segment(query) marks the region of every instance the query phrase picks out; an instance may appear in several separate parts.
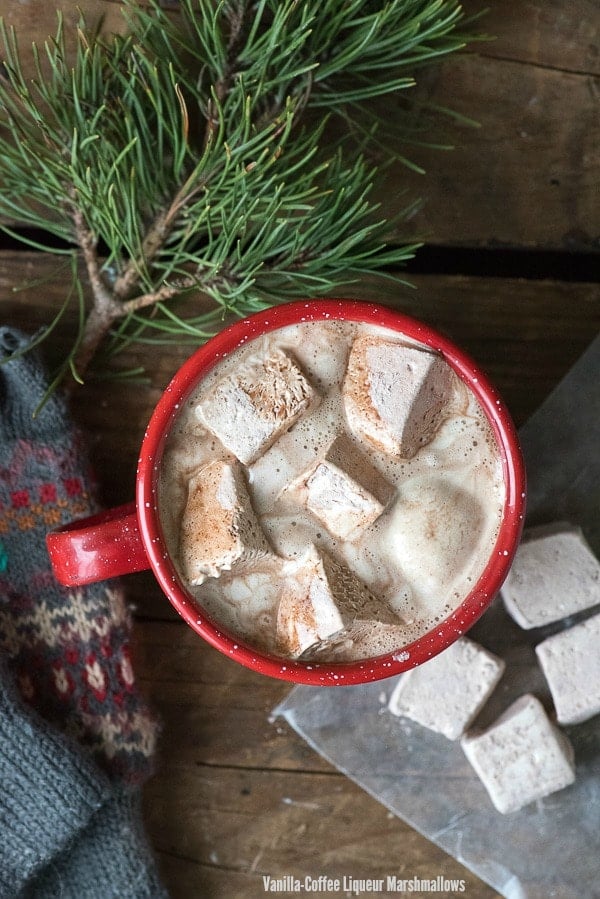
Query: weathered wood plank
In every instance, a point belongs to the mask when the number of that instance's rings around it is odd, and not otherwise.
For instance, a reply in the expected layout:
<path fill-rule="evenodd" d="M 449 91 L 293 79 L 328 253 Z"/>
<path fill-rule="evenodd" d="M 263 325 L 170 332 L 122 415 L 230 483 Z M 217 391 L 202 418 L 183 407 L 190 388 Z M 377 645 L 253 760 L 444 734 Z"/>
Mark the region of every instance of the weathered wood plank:
<path fill-rule="evenodd" d="M 294 770 L 329 771 L 331 767 L 312 752 L 300 738 L 293 738 L 282 720 L 272 721 L 272 710 L 288 695 L 291 685 L 247 670 L 207 645 L 181 621 L 169 623 L 137 620 L 135 626 L 135 668 L 137 676 L 163 723 L 160 751 L 161 762 L 168 766 L 175 752 L 178 763 L 192 768 L 197 765 L 263 768 Z"/>
<path fill-rule="evenodd" d="M 478 16 L 484 8 L 484 13 L 469 30 L 487 34 L 492 39 L 477 45 L 483 55 L 512 60 L 566 71 L 600 75 L 600 18 L 595 0 L 573 0 L 567 7 L 563 0 L 494 0 L 484 6 L 477 0 L 463 0 L 462 5 L 466 16 Z M 77 8 L 66 0 L 54 0 L 50 3 L 39 0 L 27 0 L 27 2 L 2 4 L 1 13 L 7 23 L 14 26 L 25 36 L 28 43 L 33 40 L 42 41 L 53 33 L 56 25 L 56 9 L 64 13 L 67 23 L 77 22 Z M 107 28 L 114 30 L 121 27 L 121 0 L 83 0 L 77 5 L 91 23 L 104 16 Z M 166 7 L 177 7 L 176 0 L 162 3 Z"/>
<path fill-rule="evenodd" d="M 14 27 L 19 39 L 20 48 L 24 51 L 23 62 L 28 63 L 26 52 L 32 43 L 42 46 L 45 41 L 52 38 L 56 33 L 58 19 L 56 14 L 61 13 L 64 22 L 65 36 L 73 33 L 82 14 L 89 26 L 94 28 L 101 20 L 107 33 L 122 32 L 125 24 L 120 3 L 103 0 L 82 0 L 75 4 L 67 0 L 56 0 L 50 3 L 39 0 L 28 0 L 24 3 L 7 1 L 0 3 L 0 14 L 8 28 Z"/>
<path fill-rule="evenodd" d="M 410 278 L 416 289 L 406 288 L 383 279 L 367 279 L 347 289 L 346 295 L 385 303 L 434 325 L 463 346 L 496 383 L 506 399 L 518 426 L 530 415 L 596 334 L 600 325 L 600 289 L 595 284 L 455 276 L 414 275 Z M 93 380 L 91 376 L 85 387 L 75 392 L 74 407 L 82 426 L 93 433 L 95 458 L 99 472 L 106 475 L 107 498 L 112 502 L 127 500 L 124 491 L 133 478 L 138 449 L 144 429 L 162 389 L 194 348 L 171 343 L 159 348 L 136 344 L 123 353 L 116 362 L 124 368 L 145 367 L 147 374 L 147 384 Z M 0 252 L 0 317 L 31 331 L 48 324 L 64 299 L 65 285 L 57 271 L 57 261 L 38 253 Z M 74 335 L 75 309 L 58 326 L 46 348 L 50 363 L 54 366 L 63 357 Z M 186 304 L 178 306 L 185 313 Z"/>
<path fill-rule="evenodd" d="M 499 37 L 492 43 L 474 46 L 482 54 L 451 57 L 432 70 L 423 71 L 415 96 L 423 102 L 450 108 L 481 123 L 479 129 L 462 128 L 439 117 L 430 134 L 432 141 L 446 136 L 456 147 L 451 153 L 410 146 L 404 152 L 428 171 L 425 177 L 409 172 L 400 164 L 389 172 L 381 195 L 384 213 L 392 217 L 406 206 L 408 198 L 423 198 L 423 209 L 395 236 L 425 239 L 428 243 L 478 247 L 500 245 L 559 250 L 600 251 L 600 212 L 597 201 L 599 187 L 600 151 L 598 16 L 592 0 L 577 0 L 575 14 L 558 0 L 520 4 L 514 0 L 507 15 L 504 3 L 495 2 L 482 26 Z M 33 0 L 27 5 L 11 4 L 6 16 L 26 39 L 41 40 L 54 30 L 55 7 Z M 104 10 L 107 28 L 123 28 L 118 3 L 89 0 L 83 5 L 91 20 Z M 61 6 L 71 27 L 77 17 L 73 5 L 63 2 Z M 391 100 L 386 114 L 393 117 L 400 101 Z M 468 0 L 467 11 L 476 10 L 475 0 Z"/>
<path fill-rule="evenodd" d="M 561 0 L 492 0 L 484 5 L 477 0 L 464 0 L 463 7 L 467 15 L 475 15 L 485 8 L 485 14 L 478 20 L 476 28 L 492 37 L 491 41 L 479 45 L 478 49 L 484 55 L 567 71 L 600 75 L 600 16 L 596 0 L 570 0 L 569 4 Z"/>
<path fill-rule="evenodd" d="M 456 862 L 398 820 L 348 780 L 336 774 L 291 775 L 287 772 L 183 767 L 174 760 L 161 779 L 149 782 L 146 791 L 146 826 L 164 864 L 163 873 L 174 899 L 200 895 L 228 898 L 238 895 L 248 899 L 265 895 L 263 875 L 319 878 L 321 874 L 335 878 L 385 878 L 388 874 L 425 879 L 441 876 L 466 880 L 466 894 L 473 899 L 492 899 L 496 894 Z M 180 859 L 187 863 L 183 879 L 179 871 Z M 386 889 L 375 895 L 392 895 Z M 352 895 L 351 891 L 339 891 L 339 895 Z M 326 889 L 316 894 L 326 896 Z"/>
<path fill-rule="evenodd" d="M 456 56 L 426 74 L 417 90 L 418 98 L 455 111 L 478 121 L 480 128 L 452 127 L 446 130 L 455 148 L 449 152 L 423 148 L 407 148 L 412 158 L 427 171 L 425 177 L 395 167 L 387 177 L 381 195 L 386 214 L 401 210 L 409 197 L 422 197 L 423 207 L 406 226 L 406 234 L 432 244 L 484 247 L 502 246 L 569 251 L 600 251 L 600 208 L 598 203 L 600 159 L 600 83 L 591 76 L 568 73 L 480 56 Z M 440 120 L 439 128 L 432 129 L 432 138 L 444 127 Z M 395 116 L 393 101 L 388 114 Z"/>

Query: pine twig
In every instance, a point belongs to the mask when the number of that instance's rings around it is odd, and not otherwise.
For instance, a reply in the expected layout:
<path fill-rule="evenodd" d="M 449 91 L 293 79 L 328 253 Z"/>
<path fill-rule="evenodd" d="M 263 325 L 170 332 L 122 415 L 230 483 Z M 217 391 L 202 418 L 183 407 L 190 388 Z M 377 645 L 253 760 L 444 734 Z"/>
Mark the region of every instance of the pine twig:
<path fill-rule="evenodd" d="M 121 300 L 137 280 L 134 266 L 128 266 L 121 278 L 117 280 L 111 293 L 101 273 L 97 250 L 97 243 L 83 221 L 81 213 L 78 209 L 74 209 L 73 216 L 78 244 L 82 251 L 93 296 L 93 303 L 86 320 L 82 335 L 74 359 L 74 368 L 81 377 L 84 373 L 108 332 L 116 321 L 155 304 L 167 301 L 193 287 L 197 283 L 195 278 L 178 279 L 170 285 L 165 284 L 153 291 L 139 295 L 127 300 Z M 168 214 L 161 216 L 161 223 L 155 223 L 145 240 L 149 258 L 161 246 L 168 223 Z"/>
<path fill-rule="evenodd" d="M 318 0 L 238 0 L 215 4 L 213 0 L 180 0 L 178 19 L 169 16 L 155 0 L 141 6 L 134 0 L 122 0 L 129 33 L 107 38 L 80 23 L 75 58 L 68 61 L 61 17 L 54 40 L 34 52 L 35 76 L 25 77 L 16 35 L 0 24 L 0 44 L 4 46 L 4 78 L 0 79 L 0 219 L 19 221 L 59 238 L 68 250 L 48 242 L 47 251 L 70 254 L 73 244 L 84 261 L 87 278 L 87 310 L 83 283 L 74 264 L 73 283 L 65 303 L 77 302 L 81 328 L 71 352 L 60 367 L 56 381 L 69 371 L 80 380 L 109 333 L 113 345 L 126 345 L 150 328 L 154 339 L 206 338 L 225 312 L 241 315 L 293 297 L 336 291 L 353 277 L 376 273 L 393 274 L 416 250 L 415 245 L 387 244 L 393 224 L 382 219 L 371 197 L 377 171 L 366 164 L 365 146 L 377 136 L 373 100 L 411 89 L 416 70 L 462 48 L 466 40 L 457 28 L 464 15 L 458 0 L 389 0 L 383 5 L 364 0 L 329 0 L 325 8 Z M 329 115 L 338 115 L 365 145 L 347 152 L 344 140 L 332 148 L 323 144 L 324 123 Z M 172 308 L 178 297 L 194 288 L 213 299 L 215 310 L 182 320 Z M 319 115 L 317 126 L 305 127 L 306 113 L 313 109 Z M 413 125 L 400 138 L 415 145 Z"/>
<path fill-rule="evenodd" d="M 81 338 L 74 359 L 74 367 L 80 377 L 85 372 L 99 345 L 114 322 L 121 315 L 121 308 L 106 285 L 101 273 L 97 253 L 97 241 L 85 224 L 81 210 L 74 204 L 73 217 L 76 238 L 84 259 L 93 296 L 93 305 L 86 319 Z"/>

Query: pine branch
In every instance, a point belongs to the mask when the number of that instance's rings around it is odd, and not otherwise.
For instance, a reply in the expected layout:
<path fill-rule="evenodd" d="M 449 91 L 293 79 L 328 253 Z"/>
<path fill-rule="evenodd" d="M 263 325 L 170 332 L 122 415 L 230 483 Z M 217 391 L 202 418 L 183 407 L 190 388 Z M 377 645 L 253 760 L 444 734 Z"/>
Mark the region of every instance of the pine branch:
<path fill-rule="evenodd" d="M 386 238 L 394 224 L 380 217 L 371 197 L 377 170 L 368 166 L 363 151 L 348 163 L 344 146 L 328 147 L 323 136 L 328 115 L 341 115 L 359 137 L 364 151 L 377 134 L 373 100 L 411 89 L 415 70 L 463 47 L 466 39 L 457 31 L 464 13 L 456 0 L 328 0 L 328 4 L 294 0 L 181 0 L 179 17 L 170 16 L 153 0 L 147 9 L 125 0 L 128 34 L 104 37 L 80 23 L 74 60 L 67 59 L 63 24 L 59 16 L 56 37 L 42 48 L 34 47 L 35 78 L 25 78 L 16 33 L 0 27 L 6 78 L 0 80 L 0 217 L 32 225 L 66 242 L 86 263 L 88 302 L 75 264 L 70 298 L 79 304 L 81 327 L 74 346 L 57 378 L 70 371 L 79 381 L 109 334 L 112 351 L 132 340 L 191 338 L 201 342 L 219 326 L 224 314 L 243 314 L 300 295 L 326 293 L 361 275 L 399 267 L 416 251 L 416 246 L 387 246 Z M 181 320 L 172 306 L 180 295 L 195 291 L 212 297 L 215 311 Z M 316 109 L 319 125 L 305 125 L 305 115 Z M 414 140 L 414 129 L 405 128 L 406 141 Z"/>

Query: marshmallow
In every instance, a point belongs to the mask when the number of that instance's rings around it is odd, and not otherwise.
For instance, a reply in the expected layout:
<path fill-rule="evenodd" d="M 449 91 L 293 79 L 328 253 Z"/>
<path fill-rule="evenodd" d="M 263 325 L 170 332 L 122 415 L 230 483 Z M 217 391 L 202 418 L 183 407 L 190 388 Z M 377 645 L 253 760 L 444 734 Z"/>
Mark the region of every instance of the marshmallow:
<path fill-rule="evenodd" d="M 526 531 L 501 592 L 506 610 L 524 630 L 548 624 L 589 608 L 600 602 L 600 563 L 586 542 L 579 528 L 562 523 Z"/>
<path fill-rule="evenodd" d="M 217 577 L 224 571 L 241 570 L 248 565 L 272 554 L 260 525 L 252 508 L 241 467 L 236 463 L 219 460 L 203 466 L 189 481 L 188 496 L 181 523 L 179 550 L 180 558 L 185 576 L 191 585 L 200 585 L 209 577 Z"/>
<path fill-rule="evenodd" d="M 466 756 L 481 780 L 497 810 L 504 814 L 511 813 L 536 800 L 540 799 L 573 783 L 575 778 L 573 749 L 567 737 L 552 724 L 539 700 L 531 694 L 526 694 L 517 699 L 484 733 L 463 736 L 461 744 Z"/>
<path fill-rule="evenodd" d="M 376 597 L 371 592 L 347 567 L 337 562 L 328 555 L 312 547 L 301 562 L 290 565 L 289 573 L 280 596 L 277 615 L 277 641 L 280 649 L 292 657 L 297 657 L 307 650 L 359 621 L 370 620 L 400 622 L 399 617 Z"/>
<path fill-rule="evenodd" d="M 283 351 L 275 350 L 266 358 L 252 357 L 238 367 L 234 373 L 220 380 L 196 407 L 196 415 L 224 446 L 244 464 L 249 465 L 270 447 L 284 431 L 289 429 L 317 398 L 311 386 L 295 363 Z"/>
<path fill-rule="evenodd" d="M 401 675 L 389 701 L 388 708 L 392 714 L 406 717 L 452 740 L 459 739 L 479 712 L 493 691 L 505 668 L 505 662 L 467 638 L 462 637 L 439 654 L 421 665 Z"/>
<path fill-rule="evenodd" d="M 600 613 L 548 638 L 536 646 L 536 654 L 551 691 L 559 723 L 567 725 L 580 723 L 587 720 L 600 712 L 600 656 L 598 649 L 600 642 Z"/>
<path fill-rule="evenodd" d="M 331 534 L 345 540 L 354 533 L 367 527 L 381 515 L 394 493 L 394 489 L 362 454 L 348 437 L 341 435 L 332 442 L 324 458 L 314 464 L 289 486 L 289 490 L 295 492 L 311 514 L 320 521 Z"/>
<path fill-rule="evenodd" d="M 349 426 L 355 434 L 387 453 L 407 458 L 414 456 L 420 447 L 432 439 L 442 420 L 444 408 L 452 396 L 452 371 L 442 357 L 430 351 L 369 336 L 363 336 L 354 340 L 350 353 L 343 388 L 344 407 Z"/>

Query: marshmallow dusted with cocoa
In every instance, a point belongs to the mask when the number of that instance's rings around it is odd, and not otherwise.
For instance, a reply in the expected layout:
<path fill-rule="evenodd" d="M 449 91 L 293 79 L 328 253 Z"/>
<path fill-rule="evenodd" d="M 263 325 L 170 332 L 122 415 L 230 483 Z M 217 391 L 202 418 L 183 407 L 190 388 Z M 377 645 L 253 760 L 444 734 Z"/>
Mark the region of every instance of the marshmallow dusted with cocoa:
<path fill-rule="evenodd" d="M 246 465 L 257 459 L 284 431 L 290 427 L 317 398 L 313 389 L 302 372 L 288 354 L 276 349 L 266 357 L 251 358 L 240 365 L 235 372 L 219 381 L 197 406 L 196 413 L 201 421 L 217 436 L 224 446 Z"/>
<path fill-rule="evenodd" d="M 356 321 L 307 321 L 268 332 L 221 357 L 189 395 L 173 423 L 161 464 L 159 507 L 165 538 L 198 609 L 240 640 L 281 657 L 343 662 L 383 655 L 404 648 L 450 614 L 473 588 L 494 551 L 505 502 L 504 474 L 495 435 L 477 398 L 440 354 L 389 329 Z M 376 443 L 356 431 L 348 411 L 355 381 L 360 397 L 361 352 L 381 394 L 389 361 L 392 396 L 380 409 L 393 440 Z M 411 376 L 395 396 L 402 366 Z M 397 434 L 390 423 L 396 404 L 400 425 Z"/>
<path fill-rule="evenodd" d="M 358 338 L 352 343 L 343 389 L 345 411 L 351 430 L 370 443 L 388 453 L 410 458 L 434 436 L 452 392 L 451 371 L 443 359 L 435 353 L 397 342 L 367 336 Z"/>
<path fill-rule="evenodd" d="M 356 622 L 373 620 L 400 624 L 398 616 L 381 604 L 380 600 L 360 581 L 348 567 L 339 563 L 328 555 L 312 547 L 291 576 L 286 579 L 279 603 L 277 617 L 277 638 L 279 646 L 290 656 L 295 657 L 325 640 Z"/>
<path fill-rule="evenodd" d="M 322 460 L 318 460 L 288 488 L 297 494 L 300 502 L 334 535 L 347 540 L 357 531 L 367 527 L 380 516 L 395 493 L 394 489 L 347 436 L 341 434 L 333 441 Z"/>
<path fill-rule="evenodd" d="M 209 577 L 219 577 L 222 572 L 240 569 L 269 556 L 271 552 L 263 531 L 252 507 L 242 470 L 238 463 L 219 460 L 205 465 L 190 479 L 186 505 L 182 516 L 179 547 L 179 554 L 185 575 L 191 585 L 200 585 Z"/>
<path fill-rule="evenodd" d="M 580 529 L 567 523 L 559 523 L 548 526 L 528 529 L 525 533 L 501 592 L 506 609 L 516 622 L 525 630 L 549 624 L 592 607 L 600 602 L 600 563 L 588 545 Z"/>

